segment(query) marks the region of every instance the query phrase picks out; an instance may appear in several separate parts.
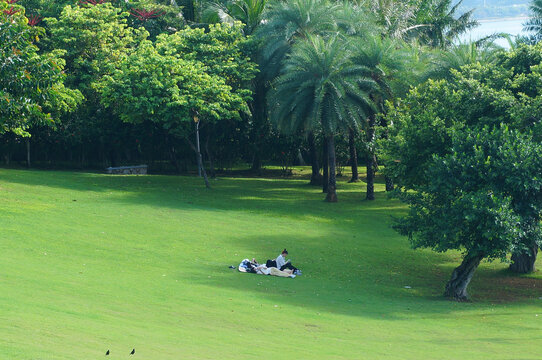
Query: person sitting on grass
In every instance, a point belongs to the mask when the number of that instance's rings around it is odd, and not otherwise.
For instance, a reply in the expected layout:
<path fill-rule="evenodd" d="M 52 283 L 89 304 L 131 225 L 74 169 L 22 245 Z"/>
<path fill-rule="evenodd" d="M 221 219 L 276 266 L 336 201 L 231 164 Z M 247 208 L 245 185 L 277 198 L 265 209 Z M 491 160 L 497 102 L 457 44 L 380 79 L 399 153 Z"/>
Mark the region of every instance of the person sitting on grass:
<path fill-rule="evenodd" d="M 290 261 L 285 259 L 286 255 L 288 255 L 288 252 L 285 248 L 280 255 L 275 259 L 276 266 L 279 270 L 284 271 L 285 269 L 289 269 L 293 271 L 293 274 L 299 275 L 301 274 L 300 270 L 293 266 Z"/>

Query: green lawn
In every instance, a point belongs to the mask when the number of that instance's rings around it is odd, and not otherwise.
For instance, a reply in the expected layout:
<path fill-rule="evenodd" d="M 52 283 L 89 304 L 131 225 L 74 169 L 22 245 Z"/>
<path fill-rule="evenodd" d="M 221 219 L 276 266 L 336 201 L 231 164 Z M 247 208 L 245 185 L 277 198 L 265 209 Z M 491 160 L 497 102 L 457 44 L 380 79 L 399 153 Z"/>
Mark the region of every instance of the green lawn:
<path fill-rule="evenodd" d="M 113 176 L 85 173 L 12 170 L 0 169 L 0 359 L 99 359 L 110 349 L 109 359 L 124 359 L 135 346 L 135 358 L 148 359 L 395 359 L 538 359 L 542 358 L 542 275 L 515 277 L 507 273 L 505 263 L 483 263 L 470 287 L 473 303 L 453 303 L 439 297 L 453 267 L 458 265 L 459 255 L 410 250 L 407 240 L 390 230 L 390 216 L 401 214 L 406 209 L 380 191 L 375 202 L 364 201 L 363 184 L 345 184 L 346 177 L 339 183 L 339 204 L 326 204 L 320 191 L 305 184 L 307 180 L 221 179 L 212 182 L 213 190 L 205 190 L 201 178 L 164 176 Z M 242 274 L 227 268 L 246 257 L 264 260 L 275 256 L 286 246 L 294 263 L 303 269 L 304 275 L 294 279 Z"/>

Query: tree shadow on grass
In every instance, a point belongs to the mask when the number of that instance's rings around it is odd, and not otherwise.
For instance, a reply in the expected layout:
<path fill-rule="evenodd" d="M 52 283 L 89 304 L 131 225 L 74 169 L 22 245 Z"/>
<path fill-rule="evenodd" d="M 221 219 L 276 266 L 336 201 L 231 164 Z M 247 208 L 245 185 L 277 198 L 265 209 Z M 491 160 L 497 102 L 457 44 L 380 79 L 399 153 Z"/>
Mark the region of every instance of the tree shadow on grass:
<path fill-rule="evenodd" d="M 142 205 L 194 211 L 237 211 L 245 213 L 257 213 L 293 220 L 318 221 L 319 237 L 297 235 L 294 240 L 287 234 L 263 234 L 257 238 L 231 238 L 232 246 L 246 249 L 246 257 L 261 256 L 275 257 L 277 251 L 286 245 L 295 246 L 299 262 L 306 274 L 295 282 L 291 291 L 296 291 L 298 283 L 311 285 L 300 289 L 304 301 L 317 308 L 356 314 L 379 314 L 382 310 L 381 304 L 389 304 L 388 311 L 399 315 L 402 309 L 441 298 L 442 290 L 452 271 L 461 262 L 456 255 L 438 254 L 427 250 L 415 251 L 409 248 L 406 239 L 400 237 L 389 228 L 389 216 L 403 214 L 406 208 L 397 201 L 387 201 L 384 191 L 378 192 L 376 202 L 364 201 L 364 195 L 359 184 L 340 184 L 339 196 L 340 202 L 336 204 L 325 203 L 320 188 L 308 187 L 305 181 L 266 179 L 224 179 L 216 181 L 212 190 L 204 189 L 198 178 L 173 176 L 107 176 L 102 174 L 19 170 L 0 170 L 0 180 L 4 182 L 63 189 L 73 192 L 70 197 L 92 193 L 110 192 L 105 201 L 119 202 L 133 206 Z M 470 289 L 475 301 L 488 302 L 507 302 L 531 299 L 541 290 L 542 280 L 537 277 L 520 277 L 483 265 L 476 273 Z M 260 278 L 240 283 L 227 277 L 221 285 L 235 287 L 250 286 L 246 290 L 269 295 L 261 286 L 255 287 Z M 277 300 L 295 303 L 298 299 L 277 293 Z M 445 313 L 451 307 L 449 302 L 443 302 L 435 308 Z M 270 284 L 287 284 L 288 279 L 269 279 Z M 360 310 L 351 308 L 354 303 L 360 305 Z M 217 266 L 216 271 L 225 271 Z M 231 259 L 236 262 L 242 259 Z"/>
<path fill-rule="evenodd" d="M 449 255 L 408 249 L 406 243 L 399 241 L 366 251 L 372 245 L 366 242 L 357 244 L 355 251 L 351 251 L 354 243 L 350 241 L 330 242 L 328 236 L 324 235 L 317 237 L 298 237 L 291 253 L 295 260 L 293 264 L 303 269 L 303 275 L 295 279 L 280 278 L 269 276 L 242 273 L 227 269 L 226 265 L 212 265 L 210 271 L 221 275 L 200 281 L 207 286 L 234 289 L 247 296 L 261 297 L 277 303 L 311 309 L 318 312 L 392 320 L 408 320 L 414 316 L 448 316 L 457 311 L 479 311 L 493 306 L 496 299 L 507 302 L 497 294 L 481 292 L 488 273 L 483 270 L 478 283 L 473 285 L 476 295 L 476 303 L 458 303 L 447 300 L 442 297 L 443 288 L 450 275 L 448 268 L 452 268 Z M 285 242 L 283 235 L 268 235 L 257 239 L 245 238 L 229 239 L 233 246 L 245 251 L 245 257 L 251 258 L 255 256 L 261 261 L 266 261 L 266 257 L 274 257 L 273 249 L 280 249 Z M 530 279 L 541 287 L 542 282 L 537 279 Z M 371 255 L 363 259 L 363 253 Z M 521 299 L 527 300 L 531 296 L 526 296 Z M 232 259 L 237 262 L 241 259 Z"/>
<path fill-rule="evenodd" d="M 364 200 L 365 194 L 359 184 L 339 184 L 339 204 L 330 204 L 323 201 L 325 196 L 319 188 L 309 187 L 304 180 L 287 180 L 247 178 L 239 179 L 223 179 L 213 182 L 213 189 L 205 189 L 199 178 L 180 176 L 115 176 L 100 174 L 56 171 L 0 170 L 0 181 L 25 185 L 64 189 L 72 192 L 71 196 L 99 193 L 112 192 L 106 200 L 131 204 L 142 204 L 175 209 L 207 209 L 262 212 L 298 218 L 320 217 L 330 220 L 344 218 L 345 212 L 353 216 L 362 212 L 369 216 L 379 216 L 405 208 L 398 202 L 385 202 L 386 196 L 383 192 L 377 192 L 377 198 L 382 201 L 372 202 Z M 340 211 L 335 211 L 338 207 Z"/>

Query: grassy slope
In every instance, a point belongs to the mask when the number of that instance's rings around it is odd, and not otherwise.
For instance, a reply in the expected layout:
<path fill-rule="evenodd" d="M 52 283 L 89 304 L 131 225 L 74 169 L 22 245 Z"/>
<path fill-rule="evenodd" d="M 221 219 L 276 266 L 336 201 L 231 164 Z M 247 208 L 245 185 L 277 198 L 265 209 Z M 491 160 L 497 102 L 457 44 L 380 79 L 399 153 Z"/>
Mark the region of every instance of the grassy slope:
<path fill-rule="evenodd" d="M 338 204 L 324 204 L 321 192 L 300 180 L 222 179 L 214 182 L 212 191 L 205 190 L 197 178 L 156 176 L 128 177 L 80 173 L 0 170 L 0 357 L 8 359 L 92 359 L 102 357 L 107 349 L 112 349 L 110 359 L 126 358 L 134 346 L 140 359 L 153 359 L 255 359 L 280 355 L 292 359 L 521 359 L 540 359 L 542 315 L 542 275 L 518 278 L 507 275 L 504 264 L 483 264 L 471 287 L 474 303 L 459 304 L 441 300 L 440 293 L 453 267 L 458 264 L 458 255 L 409 250 L 407 240 L 396 235 L 389 227 L 389 215 L 398 215 L 405 209 L 379 192 L 377 202 L 363 202 L 362 184 L 340 184 Z M 302 278 L 290 279 L 241 274 L 226 267 L 246 257 L 271 258 L 286 246 L 294 263 L 304 270 Z"/>

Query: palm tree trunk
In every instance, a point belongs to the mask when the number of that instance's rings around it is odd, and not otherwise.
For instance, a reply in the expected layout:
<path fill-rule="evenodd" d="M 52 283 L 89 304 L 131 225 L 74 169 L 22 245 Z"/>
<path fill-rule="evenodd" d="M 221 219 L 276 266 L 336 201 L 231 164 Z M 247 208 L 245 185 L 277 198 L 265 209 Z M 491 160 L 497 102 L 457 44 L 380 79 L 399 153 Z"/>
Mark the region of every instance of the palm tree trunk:
<path fill-rule="evenodd" d="M 353 129 L 349 129 L 349 141 L 350 159 L 352 172 L 352 176 L 349 182 L 359 182 L 358 166 L 357 155 L 355 144 L 355 136 L 354 131 Z"/>
<path fill-rule="evenodd" d="M 308 136 L 308 140 L 309 150 L 311 161 L 312 172 L 311 176 L 310 185 L 317 185 L 315 186 L 321 185 L 322 181 L 322 177 L 320 174 L 320 170 L 318 162 L 318 158 L 315 144 L 314 133 L 309 131 Z"/>
<path fill-rule="evenodd" d="M 374 151 L 375 119 L 374 115 L 371 115 L 368 119 L 367 141 L 368 145 L 369 152 L 367 155 L 367 183 L 366 200 L 375 200 L 374 192 L 374 188 L 375 168 L 376 164 Z"/>
<path fill-rule="evenodd" d="M 328 141 L 326 137 L 324 135 L 323 146 L 323 169 L 322 188 L 324 193 L 328 193 L 329 177 L 329 168 L 328 147 Z"/>
<path fill-rule="evenodd" d="M 329 172 L 328 189 L 326 199 L 327 202 L 336 202 L 338 201 L 336 193 L 336 165 L 335 150 L 334 139 L 333 135 L 330 135 L 327 140 L 328 152 Z"/>

